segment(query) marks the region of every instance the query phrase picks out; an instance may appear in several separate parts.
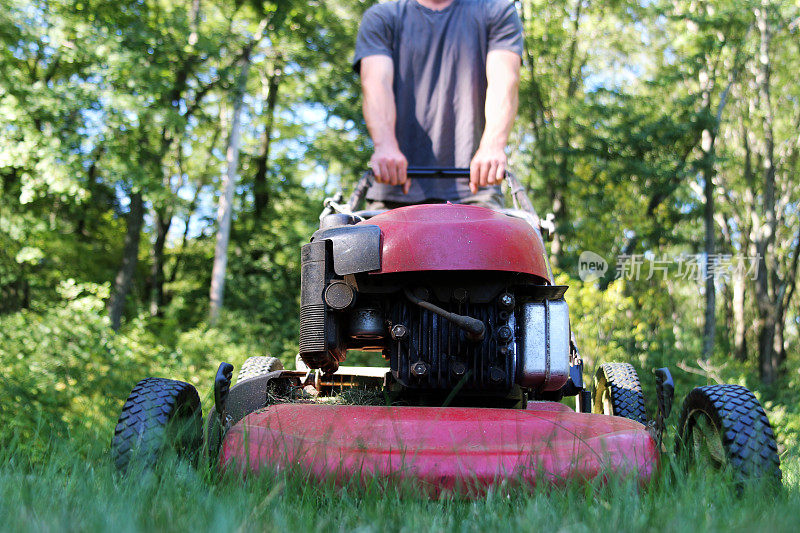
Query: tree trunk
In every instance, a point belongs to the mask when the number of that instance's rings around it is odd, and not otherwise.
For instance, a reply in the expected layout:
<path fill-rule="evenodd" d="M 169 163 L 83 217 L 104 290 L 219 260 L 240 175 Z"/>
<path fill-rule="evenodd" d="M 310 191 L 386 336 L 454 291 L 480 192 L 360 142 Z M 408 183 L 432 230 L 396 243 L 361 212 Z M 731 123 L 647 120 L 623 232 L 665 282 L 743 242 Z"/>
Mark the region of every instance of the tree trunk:
<path fill-rule="evenodd" d="M 96 205 L 95 201 L 97 185 L 98 166 L 105 149 L 104 145 L 99 145 L 92 151 L 92 161 L 87 171 L 87 183 L 86 188 L 89 198 L 85 205 Z M 89 233 L 87 229 L 87 220 L 89 216 L 86 209 L 81 209 L 78 215 L 75 232 L 79 240 L 86 242 L 88 241 Z"/>
<path fill-rule="evenodd" d="M 231 227 L 231 220 L 238 167 L 241 136 L 241 114 L 246 86 L 250 65 L 250 49 L 248 49 L 242 58 L 241 67 L 241 72 L 232 96 L 233 103 L 232 120 L 226 152 L 226 171 L 222 181 L 222 194 L 219 201 L 217 217 L 218 223 L 218 229 L 214 260 L 211 279 L 209 320 L 212 326 L 217 322 L 223 302 L 228 247 Z"/>
<path fill-rule="evenodd" d="M 137 265 L 141 232 L 144 214 L 144 204 L 141 191 L 137 191 L 130 194 L 130 207 L 127 219 L 127 229 L 124 243 L 122 263 L 115 279 L 114 290 L 109 302 L 109 314 L 112 328 L 116 331 L 119 329 L 124 311 L 127 298 L 132 286 Z"/>
<path fill-rule="evenodd" d="M 171 225 L 172 218 L 171 209 L 166 209 L 160 212 L 157 210 L 155 218 L 156 238 L 153 246 L 151 255 L 152 259 L 151 274 L 150 315 L 154 317 L 159 315 L 162 304 L 163 306 L 164 266 L 164 251 L 166 239 Z"/>
<path fill-rule="evenodd" d="M 734 353 L 736 358 L 741 361 L 746 361 L 747 357 L 747 351 L 746 336 L 747 326 L 745 322 L 745 301 L 746 277 L 744 269 L 738 268 L 733 271 L 733 287 L 732 308 L 734 327 Z"/>
<path fill-rule="evenodd" d="M 257 162 L 257 170 L 254 179 L 254 214 L 257 222 L 263 222 L 266 208 L 269 201 L 269 190 L 267 182 L 267 173 L 270 155 L 271 141 L 271 136 L 274 125 L 274 119 L 280 83 L 281 68 L 276 66 L 269 78 L 265 113 L 266 119 L 261 150 Z"/>
<path fill-rule="evenodd" d="M 714 199 L 715 143 L 718 124 L 714 124 L 712 129 L 706 128 L 701 131 L 700 144 L 702 155 L 700 166 L 704 184 L 704 207 L 703 212 L 704 234 L 705 274 L 705 305 L 702 350 L 702 358 L 706 360 L 710 359 L 714 351 L 716 324 L 716 289 L 714 281 L 715 241 L 715 206 Z M 715 68 L 709 66 L 706 60 L 706 67 L 700 70 L 698 78 L 702 92 L 703 113 L 709 121 L 711 118 L 711 107 L 712 93 L 716 78 Z"/>
<path fill-rule="evenodd" d="M 733 291 L 732 280 L 728 279 L 723 281 L 721 285 L 722 311 L 723 328 L 724 334 L 720 336 L 721 348 L 723 354 L 731 354 L 733 350 L 732 336 L 729 334 L 734 331 L 734 323 L 732 301 Z"/>
<path fill-rule="evenodd" d="M 704 221 L 705 231 L 704 248 L 706 259 L 705 284 L 705 303 L 704 326 L 702 356 L 707 360 L 713 355 L 714 349 L 716 329 L 716 291 L 714 275 L 715 269 L 715 223 L 714 219 L 715 211 L 713 178 L 714 176 L 715 134 L 706 129 L 703 133 L 703 140 L 704 162 L 703 167 L 705 203 L 704 208 Z"/>
<path fill-rule="evenodd" d="M 777 302 L 774 297 L 774 287 L 771 288 L 769 279 L 774 268 L 772 255 L 774 251 L 773 246 L 777 225 L 775 199 L 775 175 L 773 123 L 773 112 L 771 102 L 771 65 L 770 61 L 771 27 L 769 19 L 771 6 L 769 0 L 762 0 L 760 8 L 756 10 L 756 21 L 760 36 L 757 81 L 758 86 L 759 108 L 763 114 L 761 123 L 764 137 L 763 172 L 763 213 L 764 223 L 760 225 L 756 243 L 759 262 L 756 284 L 756 294 L 759 313 L 759 358 L 761 379 L 768 384 L 774 383 L 779 376 L 779 366 L 774 348 L 777 329 Z"/>
<path fill-rule="evenodd" d="M 784 335 L 786 331 L 786 311 L 792 309 L 791 304 L 797 285 L 797 279 L 798 267 L 800 264 L 800 226 L 794 239 L 793 257 L 789 268 L 784 287 L 785 291 L 781 296 L 780 335 L 780 344 L 779 357 L 781 362 L 786 361 L 786 348 Z"/>
<path fill-rule="evenodd" d="M 741 138 L 744 157 L 743 180 L 745 184 L 745 192 L 743 197 L 745 214 L 737 222 L 741 230 L 741 241 L 740 249 L 742 253 L 746 253 L 751 256 L 755 253 L 755 245 L 752 239 L 754 232 L 751 224 L 756 219 L 753 212 L 755 208 L 753 190 L 755 179 L 752 163 L 752 152 L 749 139 L 750 132 L 742 119 L 741 124 Z M 745 296 L 747 285 L 747 275 L 743 264 L 734 269 L 734 287 L 733 306 L 735 326 L 734 339 L 734 352 L 737 359 L 745 362 L 748 358 L 747 331 L 749 326 L 745 321 Z"/>
<path fill-rule="evenodd" d="M 702 355 L 704 359 L 708 359 L 713 355 L 716 335 L 716 292 L 715 279 L 717 257 L 716 252 L 715 220 L 716 214 L 714 181 L 716 177 L 716 142 L 730 90 L 738 77 L 741 61 L 740 47 L 736 53 L 734 63 L 729 73 L 727 84 L 720 94 L 711 126 L 702 131 L 700 139 L 703 156 L 701 168 L 704 181 L 704 249 L 706 261 L 704 329 Z M 712 118 L 712 94 L 716 81 L 716 68 L 712 63 L 702 70 L 699 77 L 703 93 L 703 105 L 708 118 Z"/>
<path fill-rule="evenodd" d="M 567 193 L 572 174 L 570 167 L 570 158 L 572 134 L 571 130 L 572 116 L 568 106 L 561 123 L 559 135 L 560 139 L 559 148 L 561 155 L 557 165 L 558 172 L 557 189 L 554 193 L 552 206 L 556 231 L 554 233 L 551 246 L 552 265 L 558 268 L 565 245 L 571 234 L 568 209 Z M 581 79 L 581 69 L 582 65 L 577 56 L 580 33 L 581 16 L 584 0 L 575 0 L 573 10 L 572 31 L 571 40 L 567 56 L 565 75 L 567 84 L 566 91 L 566 100 L 571 103 L 575 98 Z"/>
<path fill-rule="evenodd" d="M 765 383 L 770 384 L 774 383 L 778 376 L 778 371 L 774 349 L 774 345 L 776 330 L 776 319 L 771 308 L 766 311 L 762 310 L 762 315 L 760 323 L 759 340 L 760 377 Z M 762 302 L 759 307 L 764 305 Z"/>
<path fill-rule="evenodd" d="M 776 373 L 780 376 L 782 373 L 782 367 L 785 360 L 785 310 L 782 304 L 779 303 L 776 310 L 776 321 L 775 334 L 773 344 L 773 352 L 775 361 L 774 365 L 776 369 Z"/>

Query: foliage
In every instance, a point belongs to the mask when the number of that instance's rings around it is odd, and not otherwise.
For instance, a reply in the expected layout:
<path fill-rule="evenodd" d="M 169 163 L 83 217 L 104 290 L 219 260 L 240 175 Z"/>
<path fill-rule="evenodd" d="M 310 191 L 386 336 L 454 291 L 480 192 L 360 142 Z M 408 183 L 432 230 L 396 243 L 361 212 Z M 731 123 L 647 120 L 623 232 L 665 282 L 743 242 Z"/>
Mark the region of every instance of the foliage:
<path fill-rule="evenodd" d="M 108 287 L 66 280 L 59 288 L 62 300 L 44 312 L 23 311 L 0 318 L 0 357 L 8 379 L 0 380 L 0 416 L 5 428 L 0 434 L 0 446 L 6 446 L 15 439 L 17 449 L 41 459 L 49 443 L 58 441 L 105 442 L 110 438 L 122 403 L 135 383 L 147 376 L 178 377 L 194 384 L 203 393 L 209 392 L 217 362 L 227 360 L 239 365 L 260 348 L 254 336 L 249 342 L 236 342 L 243 337 L 233 332 L 201 326 L 184 332 L 171 339 L 162 339 L 146 328 L 143 320 L 136 320 L 121 334 L 115 334 L 110 327 L 103 300 L 108 294 Z"/>
<path fill-rule="evenodd" d="M 66 439 L 71 434 L 85 438 L 94 434 L 98 425 L 107 427 L 108 412 L 116 409 L 119 395 L 125 395 L 133 377 L 137 375 L 147 358 L 160 358 L 157 349 L 143 354 L 139 343 L 128 338 L 114 335 L 102 313 L 104 306 L 102 297 L 107 295 L 109 287 L 86 284 L 78 285 L 70 279 L 59 288 L 65 300 L 44 313 L 22 311 L 0 319 L 0 357 L 10 379 L 4 379 L 0 385 L 0 393 L 4 399 L 0 413 L 7 429 L 1 434 L 4 445 L 14 436 L 41 453 L 41 446 L 51 439 Z"/>

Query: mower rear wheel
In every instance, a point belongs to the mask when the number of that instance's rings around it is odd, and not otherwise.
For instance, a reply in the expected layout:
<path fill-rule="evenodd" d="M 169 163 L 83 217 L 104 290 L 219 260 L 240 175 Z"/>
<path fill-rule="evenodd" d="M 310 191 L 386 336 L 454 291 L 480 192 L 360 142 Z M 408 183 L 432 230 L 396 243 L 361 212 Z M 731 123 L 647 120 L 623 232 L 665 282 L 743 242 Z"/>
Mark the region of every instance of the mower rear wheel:
<path fill-rule="evenodd" d="M 284 369 L 282 362 L 277 357 L 261 356 L 254 356 L 248 358 L 242 365 L 239 371 L 237 381 L 239 382 L 251 378 L 260 376 L 275 371 Z"/>
<path fill-rule="evenodd" d="M 756 397 L 747 388 L 737 385 L 714 385 L 695 388 L 686 398 L 681 412 L 676 440 L 676 454 L 687 462 L 708 464 L 716 468 L 731 468 L 739 481 L 750 479 L 770 479 L 781 481 L 780 465 L 775 437 L 766 414 Z"/>
<path fill-rule="evenodd" d="M 639 378 L 633 366 L 627 363 L 605 363 L 600 366 L 595 377 L 595 386 L 593 396 L 593 413 L 603 414 L 628 418 L 644 425 L 647 421 L 644 398 Z"/>
<path fill-rule="evenodd" d="M 202 443 L 202 413 L 198 392 L 192 385 L 179 381 L 160 378 L 147 378 L 136 384 L 124 405 L 116 426 L 111 448 L 112 458 L 117 469 L 124 472 L 135 462 L 145 468 L 153 467 L 166 453 L 173 452 L 182 457 L 195 459 Z"/>

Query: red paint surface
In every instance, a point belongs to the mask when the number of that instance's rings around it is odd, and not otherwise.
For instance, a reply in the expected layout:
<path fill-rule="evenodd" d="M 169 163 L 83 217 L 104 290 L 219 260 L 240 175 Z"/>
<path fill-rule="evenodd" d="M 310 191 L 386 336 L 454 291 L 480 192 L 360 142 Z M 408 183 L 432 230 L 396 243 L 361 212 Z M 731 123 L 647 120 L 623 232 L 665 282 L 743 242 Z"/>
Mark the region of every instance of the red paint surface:
<path fill-rule="evenodd" d="M 392 210 L 361 223 L 380 226 L 382 233 L 381 273 L 392 273 L 416 271 L 467 270 L 507 271 L 533 274 L 548 280 L 543 240 L 525 221 L 481 207 L 453 204 L 435 204 L 410 206 Z"/>
<path fill-rule="evenodd" d="M 435 494 L 443 490 L 483 490 L 499 482 L 533 484 L 538 481 L 559 482 L 569 479 L 588 479 L 603 475 L 634 475 L 644 482 L 658 469 L 658 454 L 655 442 L 641 424 L 623 418 L 592 414 L 579 414 L 560 404 L 534 403 L 525 410 L 464 408 L 343 406 L 299 404 L 275 405 L 250 415 L 231 429 L 226 436 L 221 452 L 221 465 L 255 472 L 262 468 L 296 468 L 320 480 L 332 477 L 339 483 L 369 479 L 372 475 L 392 479 L 408 479 L 419 482 L 427 492 Z"/>

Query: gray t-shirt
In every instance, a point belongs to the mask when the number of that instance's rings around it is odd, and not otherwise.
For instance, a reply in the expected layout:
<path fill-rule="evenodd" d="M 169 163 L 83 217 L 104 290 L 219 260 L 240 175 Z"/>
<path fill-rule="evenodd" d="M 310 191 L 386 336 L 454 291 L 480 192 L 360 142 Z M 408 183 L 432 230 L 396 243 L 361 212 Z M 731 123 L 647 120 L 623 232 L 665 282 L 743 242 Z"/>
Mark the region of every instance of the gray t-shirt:
<path fill-rule="evenodd" d="M 373 55 L 387 55 L 394 61 L 394 89 L 397 112 L 396 133 L 400 148 L 412 167 L 468 167 L 480 141 L 485 126 L 486 60 L 488 52 L 494 50 L 510 50 L 521 56 L 523 52 L 522 24 L 514 6 L 509 0 L 455 0 L 446 8 L 435 11 L 421 5 L 415 0 L 396 0 L 372 6 L 365 13 L 358 33 L 353 64 L 358 73 L 362 58 Z M 429 200 L 457 201 L 470 195 L 467 179 L 412 179 L 412 187 L 406 196 L 399 187 L 377 184 L 368 191 L 368 199 L 414 203 Z"/>

